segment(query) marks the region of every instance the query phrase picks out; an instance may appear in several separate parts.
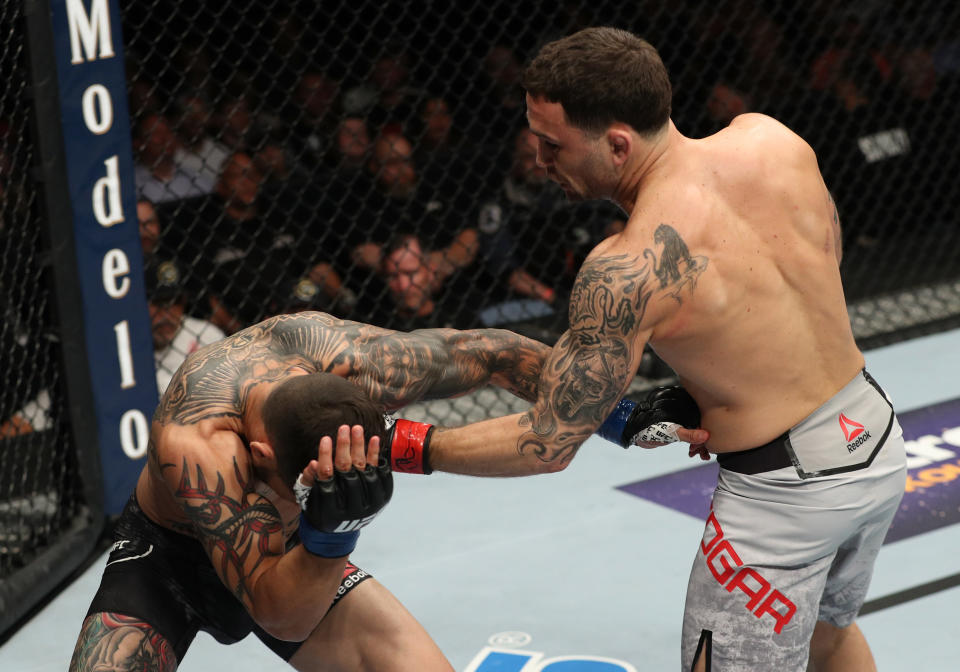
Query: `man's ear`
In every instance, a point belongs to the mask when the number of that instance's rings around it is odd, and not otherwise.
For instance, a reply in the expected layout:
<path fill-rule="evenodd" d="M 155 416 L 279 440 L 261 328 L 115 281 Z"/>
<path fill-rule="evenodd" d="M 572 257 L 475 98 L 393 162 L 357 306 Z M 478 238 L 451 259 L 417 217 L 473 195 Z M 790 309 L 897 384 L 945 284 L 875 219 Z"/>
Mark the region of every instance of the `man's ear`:
<path fill-rule="evenodd" d="M 624 164 L 632 151 L 634 141 L 633 137 L 628 129 L 613 125 L 607 132 L 606 138 L 615 164 L 619 166 Z"/>
<path fill-rule="evenodd" d="M 267 442 L 255 441 L 251 441 L 249 444 L 252 458 L 254 465 L 259 468 L 267 468 L 273 470 L 277 470 L 277 462 L 275 453 L 271 445 Z"/>

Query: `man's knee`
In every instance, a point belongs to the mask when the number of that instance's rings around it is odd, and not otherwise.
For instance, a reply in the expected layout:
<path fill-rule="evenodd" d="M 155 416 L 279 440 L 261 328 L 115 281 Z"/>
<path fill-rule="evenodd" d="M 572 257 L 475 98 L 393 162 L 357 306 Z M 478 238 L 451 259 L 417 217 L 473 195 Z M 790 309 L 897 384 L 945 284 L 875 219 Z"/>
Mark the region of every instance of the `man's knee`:
<path fill-rule="evenodd" d="M 173 672 L 177 667 L 177 658 L 170 643 L 150 624 L 138 619 L 115 613 L 96 613 L 89 616 L 84 620 L 69 668 L 70 672 L 86 672 L 96 670 L 121 670 L 132 669 L 137 662 L 159 672 Z"/>
<path fill-rule="evenodd" d="M 877 670 L 871 653 L 864 636 L 855 622 L 845 627 L 839 627 L 818 620 L 811 638 L 808 672 L 825 672 L 833 670 L 849 670 L 849 672 L 867 672 Z"/>

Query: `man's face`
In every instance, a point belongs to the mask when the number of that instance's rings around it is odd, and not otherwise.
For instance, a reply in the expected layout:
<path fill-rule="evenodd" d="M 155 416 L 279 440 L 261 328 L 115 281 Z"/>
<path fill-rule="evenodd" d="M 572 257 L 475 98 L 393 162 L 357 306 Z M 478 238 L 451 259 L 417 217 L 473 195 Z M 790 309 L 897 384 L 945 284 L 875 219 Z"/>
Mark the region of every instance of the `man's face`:
<path fill-rule="evenodd" d="M 338 147 L 341 154 L 352 162 L 360 161 L 366 157 L 370 149 L 370 139 L 366 124 L 361 118 L 346 118 L 338 128 L 337 139 Z"/>
<path fill-rule="evenodd" d="M 161 350 L 170 345 L 180 327 L 184 313 L 184 307 L 181 302 L 173 301 L 166 302 L 158 301 L 150 301 L 148 305 L 151 323 L 153 341 L 155 350 Z"/>
<path fill-rule="evenodd" d="M 401 197 L 409 196 L 417 186 L 417 177 L 413 163 L 413 152 L 412 147 L 406 139 L 398 135 L 388 135 L 377 141 L 375 149 L 375 161 L 374 166 L 378 180 L 385 192 L 391 195 Z"/>
<path fill-rule="evenodd" d="M 552 103 L 540 98 L 533 98 L 528 93 L 526 97 L 528 122 L 531 132 L 538 138 L 537 155 L 537 165 L 546 169 L 548 177 L 561 187 L 570 201 L 577 201 L 607 197 L 611 195 L 616 183 L 617 177 L 609 160 L 610 151 L 605 136 L 591 138 L 581 131 L 568 124 L 562 106 L 558 103 Z"/>
<path fill-rule="evenodd" d="M 537 161 L 539 138 L 528 129 L 524 129 L 518 135 L 515 142 L 515 147 L 513 168 L 515 177 L 532 186 L 538 186 L 544 184 L 547 179 L 547 172 L 545 168 L 539 165 Z"/>
<path fill-rule="evenodd" d="M 171 158 L 175 155 L 177 144 L 176 137 L 166 119 L 159 115 L 148 115 L 141 123 L 140 128 L 141 142 L 140 149 L 145 162 L 153 161 L 162 157 Z"/>
<path fill-rule="evenodd" d="M 159 222 L 154 208 L 151 203 L 144 201 L 137 202 L 137 211 L 142 249 L 144 255 L 151 255 L 155 250 L 159 241 L 160 231 Z"/>
<path fill-rule="evenodd" d="M 262 176 L 250 158 L 245 155 L 233 155 L 224 167 L 217 188 L 218 193 L 225 199 L 235 203 L 250 206 L 256 201 L 260 185 L 262 181 Z"/>
<path fill-rule="evenodd" d="M 432 297 L 433 274 L 418 243 L 411 241 L 407 245 L 391 252 L 384 261 L 384 269 L 388 287 L 397 305 L 409 311 L 417 311 Z"/>

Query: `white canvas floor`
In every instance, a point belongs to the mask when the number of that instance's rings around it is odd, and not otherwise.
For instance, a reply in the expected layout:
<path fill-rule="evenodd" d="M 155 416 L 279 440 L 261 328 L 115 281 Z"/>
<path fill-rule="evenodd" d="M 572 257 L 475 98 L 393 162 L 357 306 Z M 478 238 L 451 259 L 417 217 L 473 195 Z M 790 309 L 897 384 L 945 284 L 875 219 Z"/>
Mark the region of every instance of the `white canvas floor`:
<path fill-rule="evenodd" d="M 675 446 L 655 451 L 626 451 L 596 438 L 589 440 L 571 466 L 560 474 L 523 479 L 490 480 L 440 475 L 425 477 L 397 475 L 394 501 L 362 537 L 352 560 L 372 573 L 404 602 L 439 643 L 458 671 L 601 672 L 679 670 L 678 641 L 687 572 L 703 528 L 702 519 L 620 490 L 620 486 L 682 470 L 705 469 Z M 960 454 L 960 394 L 960 331 L 953 331 L 867 352 L 868 369 L 891 395 L 901 415 L 915 455 L 911 477 L 929 486 L 904 503 L 929 509 L 933 527 L 919 534 L 905 523 L 905 537 L 883 546 L 870 593 L 871 601 L 902 593 L 895 604 L 861 617 L 860 624 L 872 645 L 880 671 L 945 672 L 958 669 L 956 646 L 960 631 L 954 600 L 960 599 L 960 587 L 950 583 L 938 592 L 911 600 L 911 589 L 957 575 L 960 550 L 960 479 L 942 465 L 958 464 Z M 102 558 L 0 647 L 0 670 L 24 672 L 65 671 L 83 615 L 98 584 L 104 561 Z M 201 633 L 179 668 L 186 672 L 220 669 L 242 672 L 289 669 L 253 637 L 227 648 Z"/>

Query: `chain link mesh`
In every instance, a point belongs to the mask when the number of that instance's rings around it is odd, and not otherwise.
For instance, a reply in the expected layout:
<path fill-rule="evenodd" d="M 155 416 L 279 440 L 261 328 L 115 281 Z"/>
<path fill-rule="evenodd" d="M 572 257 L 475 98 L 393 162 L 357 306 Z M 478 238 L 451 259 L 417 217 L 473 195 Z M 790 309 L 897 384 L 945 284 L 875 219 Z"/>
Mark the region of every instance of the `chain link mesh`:
<path fill-rule="evenodd" d="M 41 195 L 35 177 L 37 171 L 32 129 L 30 92 L 28 87 L 24 17 L 19 3 L 1 3 L 0 26 L 6 38 L 0 45 L 0 72 L 4 81 L 0 91 L 0 330 L 0 586 L 78 523 L 86 509 L 78 472 L 75 445 L 67 430 L 58 332 L 53 307 L 52 280 L 39 206 Z"/>
<path fill-rule="evenodd" d="M 125 2 L 125 27 L 140 195 L 151 201 L 161 224 L 152 267 L 177 265 L 183 310 L 230 333 L 272 313 L 311 308 L 392 328 L 505 326 L 552 343 L 564 329 L 566 300 L 579 264 L 591 247 L 622 225 L 623 213 L 602 204 L 570 205 L 535 165 L 519 81 L 523 65 L 542 43 L 587 25 L 614 24 L 646 36 L 658 46 L 675 84 L 674 121 L 684 133 L 699 138 L 722 128 L 736 113 L 767 112 L 796 130 L 815 148 L 841 214 L 846 252 L 842 268 L 859 338 L 956 313 L 956 285 L 960 258 L 955 222 L 957 154 L 949 101 L 957 95 L 957 10 L 937 2 L 907 12 L 891 1 L 839 7 L 827 2 L 577 3 L 234 2 L 215 8 L 174 0 Z M 651 355 L 642 375 L 669 375 Z M 942 297 L 931 305 L 920 297 Z"/>
<path fill-rule="evenodd" d="M 130 0 L 121 3 L 142 235 L 160 388 L 189 351 L 273 313 L 313 308 L 392 328 L 505 326 L 552 344 L 566 326 L 566 300 L 579 265 L 592 246 L 623 224 L 623 213 L 605 204 L 569 204 L 536 166 L 518 80 L 524 64 L 543 43 L 589 25 L 616 25 L 640 34 L 658 46 L 675 85 L 673 120 L 686 135 L 704 137 L 746 110 L 771 114 L 798 132 L 815 148 L 843 220 L 845 255 L 842 267 L 854 330 L 860 342 L 924 325 L 952 325 L 960 313 L 960 241 L 956 102 L 960 69 L 960 10 L 955 2 L 874 0 L 854 3 L 724 0 L 710 4 L 685 0 L 562 2 L 518 0 L 488 2 L 248 0 L 206 4 L 184 0 Z M 0 91 L 0 422 L 0 579 L 12 577 L 85 510 L 62 388 L 62 368 L 33 167 L 21 2 L 1 3 Z M 470 397 L 406 409 L 408 416 L 452 424 L 517 410 L 517 401 L 492 389 Z M 672 373 L 651 354 L 640 368 L 637 385 L 669 379 Z"/>

